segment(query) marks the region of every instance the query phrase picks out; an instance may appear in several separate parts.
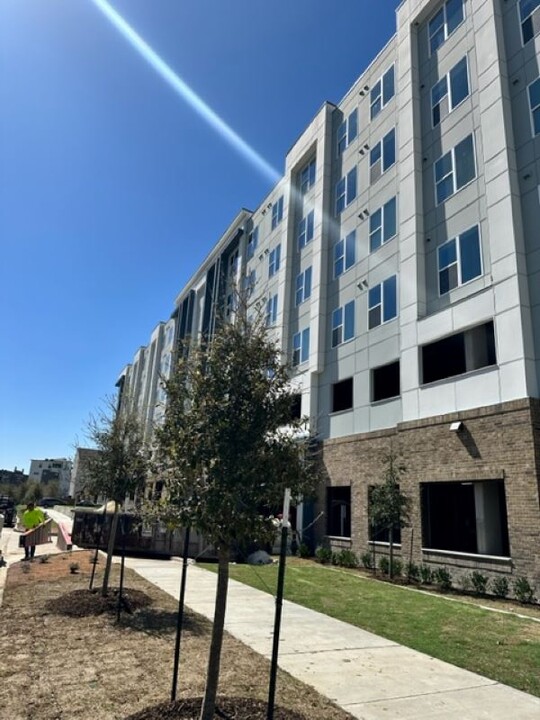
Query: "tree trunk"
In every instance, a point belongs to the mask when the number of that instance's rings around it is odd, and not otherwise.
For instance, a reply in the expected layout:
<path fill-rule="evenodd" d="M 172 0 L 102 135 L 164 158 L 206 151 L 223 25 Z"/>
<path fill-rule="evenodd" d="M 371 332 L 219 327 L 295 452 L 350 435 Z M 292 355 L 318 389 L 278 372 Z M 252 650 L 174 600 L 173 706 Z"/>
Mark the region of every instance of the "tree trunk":
<path fill-rule="evenodd" d="M 112 558 L 115 542 L 118 523 L 119 505 L 115 500 L 115 506 L 114 513 L 111 525 L 111 529 L 108 541 L 106 564 L 104 574 L 102 588 L 102 594 L 105 598 L 108 592 L 109 580 L 112 562 Z"/>
<path fill-rule="evenodd" d="M 390 525 L 389 530 L 389 576 L 391 580 L 393 577 L 393 527 L 394 526 Z"/>
<path fill-rule="evenodd" d="M 218 551 L 218 576 L 215 605 L 215 610 L 207 673 L 205 692 L 199 720 L 214 720 L 215 707 L 219 678 L 220 665 L 228 587 L 229 567 L 229 547 L 221 546 Z"/>

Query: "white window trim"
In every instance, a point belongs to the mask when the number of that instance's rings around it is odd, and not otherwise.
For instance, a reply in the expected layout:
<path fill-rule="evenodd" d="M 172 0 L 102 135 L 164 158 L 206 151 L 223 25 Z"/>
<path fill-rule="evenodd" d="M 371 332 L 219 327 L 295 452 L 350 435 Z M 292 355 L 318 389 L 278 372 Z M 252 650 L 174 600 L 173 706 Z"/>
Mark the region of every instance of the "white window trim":
<path fill-rule="evenodd" d="M 302 340 L 305 330 L 311 330 L 309 325 L 296 333 L 294 333 L 292 342 L 293 358 L 295 353 L 294 341 L 297 336 L 301 337 L 300 338 L 300 344 L 298 349 L 299 351 L 299 361 L 295 366 L 293 363 L 293 367 L 298 367 L 308 362 L 309 362 L 309 350 L 308 353 L 308 357 L 304 360 L 302 360 L 303 344 Z M 311 342 L 310 333 L 309 331 L 309 342 Z"/>
<path fill-rule="evenodd" d="M 474 131 L 463 138 L 453 147 L 448 151 L 444 153 L 435 160 L 433 164 L 434 193 L 435 199 L 435 206 L 438 207 L 442 205 L 453 197 L 459 192 L 471 184 L 478 179 L 478 169 L 476 159 L 476 144 Z M 472 135 L 474 171 L 474 176 L 467 183 L 456 189 L 456 175 L 455 148 L 468 137 Z M 440 202 L 439 203 L 437 196 L 436 163 L 449 153 L 451 153 L 452 163 L 453 186 L 454 188 L 453 193 Z M 447 177 L 446 175 L 441 180 Z"/>
<path fill-rule="evenodd" d="M 332 311 L 331 340 L 331 348 L 334 349 L 344 344 L 346 344 L 354 340 L 356 336 L 356 304 L 354 299 L 339 306 Z M 345 339 L 344 335 L 345 331 L 345 307 L 350 304 L 353 304 L 353 320 L 354 324 L 353 331 L 353 335 L 349 338 Z M 340 326 L 342 329 L 342 337 L 341 341 L 334 345 L 332 339 L 333 334 Z M 333 323 L 333 315 L 337 310 L 341 310 L 342 316 L 340 325 L 334 326 Z"/>
<path fill-rule="evenodd" d="M 299 176 L 300 181 L 299 185 L 301 194 L 304 195 L 308 193 L 312 189 L 316 182 L 316 171 L 317 167 L 316 162 L 316 157 L 314 157 L 303 166 L 300 171 Z M 309 178 L 309 169 L 313 163 L 315 166 L 315 172 L 313 182 L 310 183 Z M 302 178 L 303 171 L 307 171 L 307 187 L 305 188 L 303 187 Z"/>
<path fill-rule="evenodd" d="M 399 317 L 399 288 L 398 277 L 397 273 L 388 277 L 368 290 L 367 317 L 367 325 L 368 331 L 372 331 L 386 324 L 395 320 Z M 392 278 L 392 277 L 396 277 L 396 315 L 384 321 L 384 297 L 383 286 L 384 282 Z M 369 312 L 376 307 L 371 308 L 369 304 L 369 290 L 373 289 L 379 285 L 381 288 L 381 300 L 379 304 L 381 308 L 381 322 L 373 327 L 369 327 Z"/>
<path fill-rule="evenodd" d="M 376 120 L 384 110 L 396 96 L 396 77 L 395 62 L 393 62 L 378 78 L 372 85 L 372 89 L 377 83 L 381 82 L 381 91 L 380 95 L 381 99 L 381 107 L 379 111 L 375 117 L 372 117 L 372 108 L 373 104 L 371 101 L 371 92 L 370 95 L 370 123 Z M 392 96 L 386 103 L 384 102 L 383 85 L 383 77 L 393 68 L 394 70 L 394 92 Z"/>
<path fill-rule="evenodd" d="M 284 196 L 282 195 L 272 204 L 271 227 L 271 231 L 275 230 L 283 220 L 284 212 Z M 274 211 L 276 208 L 276 222 L 274 226 Z M 279 206 L 282 208 L 279 211 Z"/>
<path fill-rule="evenodd" d="M 295 281 L 295 307 L 298 307 L 305 302 L 311 297 L 311 293 L 312 287 L 310 287 L 310 293 L 306 296 L 305 292 L 306 290 L 306 273 L 308 270 L 312 270 L 312 266 L 310 265 L 297 275 Z M 302 299 L 298 303 L 297 296 L 298 291 L 301 289 L 297 287 L 297 282 L 299 277 L 302 277 L 302 284 L 301 288 L 302 294 Z M 311 285 L 313 281 L 311 276 Z"/>
<path fill-rule="evenodd" d="M 278 255 L 278 249 L 282 245 L 279 242 L 275 247 L 270 250 L 268 260 L 268 273 L 269 279 L 275 276 L 279 272 L 281 264 L 281 249 L 279 249 L 279 258 L 277 262 L 277 268 L 276 265 L 276 258 Z M 270 272 L 272 265 L 272 261 L 271 259 L 274 252 L 274 262 L 273 264 L 274 268 L 273 272 Z"/>
<path fill-rule="evenodd" d="M 466 58 L 467 78 L 469 92 L 458 104 L 453 107 L 450 107 L 451 94 L 450 91 L 451 86 L 450 83 L 450 72 L 464 59 L 462 58 L 442 77 L 431 87 L 430 92 L 431 116 L 431 127 L 434 129 L 442 124 L 443 120 L 450 116 L 452 112 L 461 106 L 471 95 L 471 79 L 469 59 L 468 53 L 466 53 L 465 58 Z M 433 122 L 433 111 L 434 107 L 432 97 L 432 92 L 434 88 L 444 77 L 446 77 L 447 87 L 447 95 L 449 99 L 449 112 L 445 118 L 441 119 L 436 126 Z M 440 100 L 438 104 L 440 104 Z"/>
<path fill-rule="evenodd" d="M 527 96 L 527 102 L 529 110 L 529 114 L 531 130 L 531 135 L 533 139 L 539 135 L 540 133 L 535 133 L 533 113 L 533 109 L 531 106 L 530 93 L 529 89 L 535 82 L 540 81 L 540 75 L 530 83 L 526 86 Z M 535 109 L 540 107 L 540 103 L 533 108 Z"/>
<path fill-rule="evenodd" d="M 397 152 L 398 148 L 396 126 L 395 126 L 384 134 L 376 144 L 371 148 L 371 152 L 377 145 L 380 145 L 380 156 L 379 160 L 374 163 L 371 163 L 371 153 L 370 151 L 370 170 L 377 162 L 381 162 L 381 173 L 375 182 L 378 182 L 383 175 L 389 170 L 397 164 Z M 388 168 L 384 169 L 384 147 L 383 140 L 394 131 L 394 154 L 395 158 L 393 163 Z"/>
<path fill-rule="evenodd" d="M 447 4 L 448 0 L 445 0 L 443 5 L 444 19 L 443 25 L 444 31 L 444 41 L 436 50 L 432 52 L 431 47 L 431 37 L 429 29 L 430 23 L 439 12 L 439 9 L 431 15 L 427 22 L 428 45 L 429 53 L 429 57 L 431 57 L 438 52 L 438 51 L 447 41 L 465 22 L 467 18 L 466 5 L 466 1 L 463 0 L 462 4 L 463 12 L 463 19 L 452 32 L 448 34 L 447 11 Z M 518 18 L 519 16 L 519 3 L 518 5 Z M 521 23 L 520 25 L 520 32 L 521 30 Z"/>
<path fill-rule="evenodd" d="M 353 141 L 357 138 L 359 133 L 358 126 L 358 108 L 354 108 L 347 116 L 339 126 L 336 138 L 336 154 L 339 158 L 348 148 Z M 350 119 L 351 115 L 356 112 L 357 131 L 355 136 L 352 140 L 348 138 L 350 134 L 349 129 Z M 343 149 L 340 149 L 339 144 L 340 143 L 339 132 L 343 125 L 345 128 L 345 132 L 344 136 L 345 142 Z"/>
<path fill-rule="evenodd" d="M 347 172 L 336 182 L 334 196 L 335 194 L 335 204 L 334 211 L 335 217 L 339 217 L 345 210 L 358 196 L 358 170 L 356 165 L 355 165 Z M 355 171 L 356 189 L 356 194 L 354 198 L 347 202 L 348 191 L 349 185 L 349 175 L 353 170 Z M 339 197 L 344 197 L 345 203 L 342 209 L 338 211 L 337 207 L 338 203 L 337 186 L 344 179 L 344 191 Z"/>
<path fill-rule="evenodd" d="M 484 275 L 484 268 L 482 248 L 482 240 L 480 223 L 479 225 L 474 225 L 455 236 L 449 239 L 437 247 L 437 281 L 439 298 L 448 296 L 454 291 L 462 287 L 464 287 L 476 281 Z M 475 226 L 478 230 L 479 249 L 480 259 L 480 274 L 465 282 L 461 281 L 462 271 L 460 256 L 460 252 L 461 236 L 470 230 L 472 230 Z M 439 277 L 441 270 L 439 263 L 439 249 L 452 241 L 456 241 L 458 246 L 456 252 L 456 261 L 458 268 L 458 283 L 455 288 L 451 288 L 447 293 L 440 293 L 440 284 Z"/>
<path fill-rule="evenodd" d="M 369 253 L 375 253 L 381 249 L 385 244 L 397 237 L 398 233 L 398 196 L 397 194 L 387 199 L 388 200 L 374 210 L 370 215 L 370 224 L 371 222 L 371 218 L 377 211 L 381 210 L 381 223 L 380 227 L 381 231 L 381 244 L 373 250 L 371 248 L 371 237 L 373 233 L 369 228 L 368 233 Z M 394 198 L 396 202 L 396 214 L 395 223 L 396 229 L 393 235 L 392 235 L 385 240 L 384 237 L 385 220 L 384 211 L 384 207 Z"/>
<path fill-rule="evenodd" d="M 315 234 L 315 213 L 313 208 L 299 221 L 298 226 L 298 234 L 297 236 L 298 250 L 301 251 L 311 242 L 313 241 Z M 308 220 L 311 215 L 312 217 L 312 233 L 311 237 L 308 237 L 309 224 Z M 301 236 L 305 236 L 305 242 L 302 244 Z M 304 225 L 304 231 L 301 230 L 303 223 Z"/>
<path fill-rule="evenodd" d="M 344 275 L 356 265 L 356 229 L 354 229 L 335 242 L 333 246 L 332 260 L 333 264 L 333 279 L 335 280 Z M 352 234 L 354 234 L 354 262 L 348 267 L 346 266 L 347 248 L 346 244 L 347 238 Z M 343 260 L 343 271 L 339 274 L 336 273 L 336 249 L 339 243 L 343 242 L 343 252 L 342 256 Z"/>
<path fill-rule="evenodd" d="M 517 0 L 516 5 L 516 9 L 519 29 L 520 37 L 521 44 L 522 48 L 534 39 L 538 35 L 534 35 L 531 39 L 525 42 L 523 38 L 523 32 L 522 27 L 524 22 L 534 14 L 534 13 L 540 6 L 536 8 L 523 20 L 521 19 L 520 6 L 520 2 L 521 1 Z"/>

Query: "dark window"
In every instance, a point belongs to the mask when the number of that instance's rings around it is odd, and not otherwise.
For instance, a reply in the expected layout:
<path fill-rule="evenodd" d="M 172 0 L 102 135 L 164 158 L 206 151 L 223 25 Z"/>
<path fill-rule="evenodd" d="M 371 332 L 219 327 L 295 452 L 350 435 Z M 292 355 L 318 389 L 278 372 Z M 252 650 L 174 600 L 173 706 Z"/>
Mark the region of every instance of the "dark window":
<path fill-rule="evenodd" d="M 331 412 L 337 412 L 347 410 L 353 408 L 353 378 L 348 378 L 332 385 L 332 408 Z"/>
<path fill-rule="evenodd" d="M 302 397 L 301 393 L 297 393 L 292 396 L 291 409 L 291 419 L 301 419 L 301 411 Z"/>
<path fill-rule="evenodd" d="M 496 364 L 494 329 L 493 322 L 490 322 L 451 336 L 422 347 L 422 383 L 424 384 L 455 376 L 478 369 Z"/>
<path fill-rule="evenodd" d="M 421 488 L 423 546 L 427 548 L 486 555 L 509 556 L 509 544 L 504 481 L 500 480 L 474 482 L 452 482 L 422 483 Z"/>
<path fill-rule="evenodd" d="M 327 535 L 341 537 L 351 537 L 351 489 L 349 485 L 345 487 L 327 487 Z"/>
<path fill-rule="evenodd" d="M 389 364 L 373 369 L 372 374 L 372 402 L 374 402 L 398 396 L 400 395 L 400 363 L 399 360 Z"/>
<path fill-rule="evenodd" d="M 390 542 L 390 535 L 389 528 L 376 523 L 372 523 L 370 518 L 369 523 L 369 540 L 376 542 Z M 400 544 L 401 542 L 401 529 L 399 524 L 392 527 L 392 537 L 393 543 Z M 370 514 L 369 509 L 371 505 L 371 497 L 373 486 L 370 486 L 368 490 L 368 519 Z"/>

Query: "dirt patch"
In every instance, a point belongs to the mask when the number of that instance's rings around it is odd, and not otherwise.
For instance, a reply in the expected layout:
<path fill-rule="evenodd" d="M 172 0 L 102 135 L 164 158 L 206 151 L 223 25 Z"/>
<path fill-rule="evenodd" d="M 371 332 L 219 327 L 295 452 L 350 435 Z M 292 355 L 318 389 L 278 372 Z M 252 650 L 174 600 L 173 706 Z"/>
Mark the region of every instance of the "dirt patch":
<path fill-rule="evenodd" d="M 201 698 L 190 698 L 185 700 L 160 704 L 129 716 L 126 720 L 198 720 L 201 707 Z M 218 698 L 217 705 L 217 711 L 214 717 L 220 720 L 266 720 L 267 714 L 267 703 L 247 698 L 235 698 Z M 308 720 L 306 716 L 288 708 L 274 707 L 274 720 Z"/>
<path fill-rule="evenodd" d="M 18 563 L 9 568 L 0 624 L 0 715 L 11 720 L 119 720 L 170 700 L 177 608 L 177 601 L 129 570 L 125 573 L 125 587 L 143 593 L 153 602 L 130 613 L 122 613 L 120 623 L 116 623 L 116 613 L 91 614 L 83 616 L 59 615 L 51 611 L 51 604 L 86 594 L 92 568 L 90 552 L 83 551 L 51 556 L 49 563 Z M 235 639 L 225 635 L 219 693 L 221 698 L 243 698 L 265 702 L 268 691 L 269 662 Z M 188 610 L 185 617 L 178 683 L 178 699 L 183 702 L 203 695 L 210 640 L 210 622 Z M 278 678 L 276 704 L 298 714 L 275 717 L 289 720 L 305 717 L 311 720 L 352 720 L 350 716 L 310 688 L 280 671 Z M 242 704 L 232 702 L 230 718 L 241 719 Z M 100 588 L 104 563 L 101 559 L 96 569 L 95 587 Z M 119 586 L 119 568 L 114 564 L 110 584 Z M 70 575 L 69 562 L 79 562 L 79 574 Z M 19 566 L 30 565 L 26 574 Z M 259 718 L 253 709 L 250 720 Z M 148 717 L 167 718 L 160 714 Z"/>
<path fill-rule="evenodd" d="M 119 598 L 119 588 L 111 588 L 105 597 L 97 590 L 81 589 L 75 590 L 50 600 L 46 604 L 46 609 L 52 613 L 74 617 L 83 617 L 110 612 L 117 612 L 119 601 L 123 610 L 132 613 L 136 610 L 146 607 L 152 603 L 151 598 L 142 591 L 124 587 L 121 598 Z"/>

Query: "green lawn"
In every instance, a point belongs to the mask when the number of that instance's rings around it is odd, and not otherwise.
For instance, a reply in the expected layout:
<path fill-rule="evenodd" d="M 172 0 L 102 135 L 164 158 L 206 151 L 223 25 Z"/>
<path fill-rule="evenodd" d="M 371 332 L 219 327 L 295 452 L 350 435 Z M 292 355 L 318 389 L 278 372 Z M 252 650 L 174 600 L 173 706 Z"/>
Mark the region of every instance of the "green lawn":
<path fill-rule="evenodd" d="M 287 599 L 357 626 L 409 647 L 533 694 L 540 697 L 540 623 L 512 615 L 489 611 L 467 603 L 451 602 L 443 597 L 414 592 L 409 589 L 369 579 L 356 572 L 324 566 L 294 558 L 288 560 L 284 593 Z M 277 564 L 269 566 L 230 565 L 230 577 L 266 592 L 275 593 Z"/>

